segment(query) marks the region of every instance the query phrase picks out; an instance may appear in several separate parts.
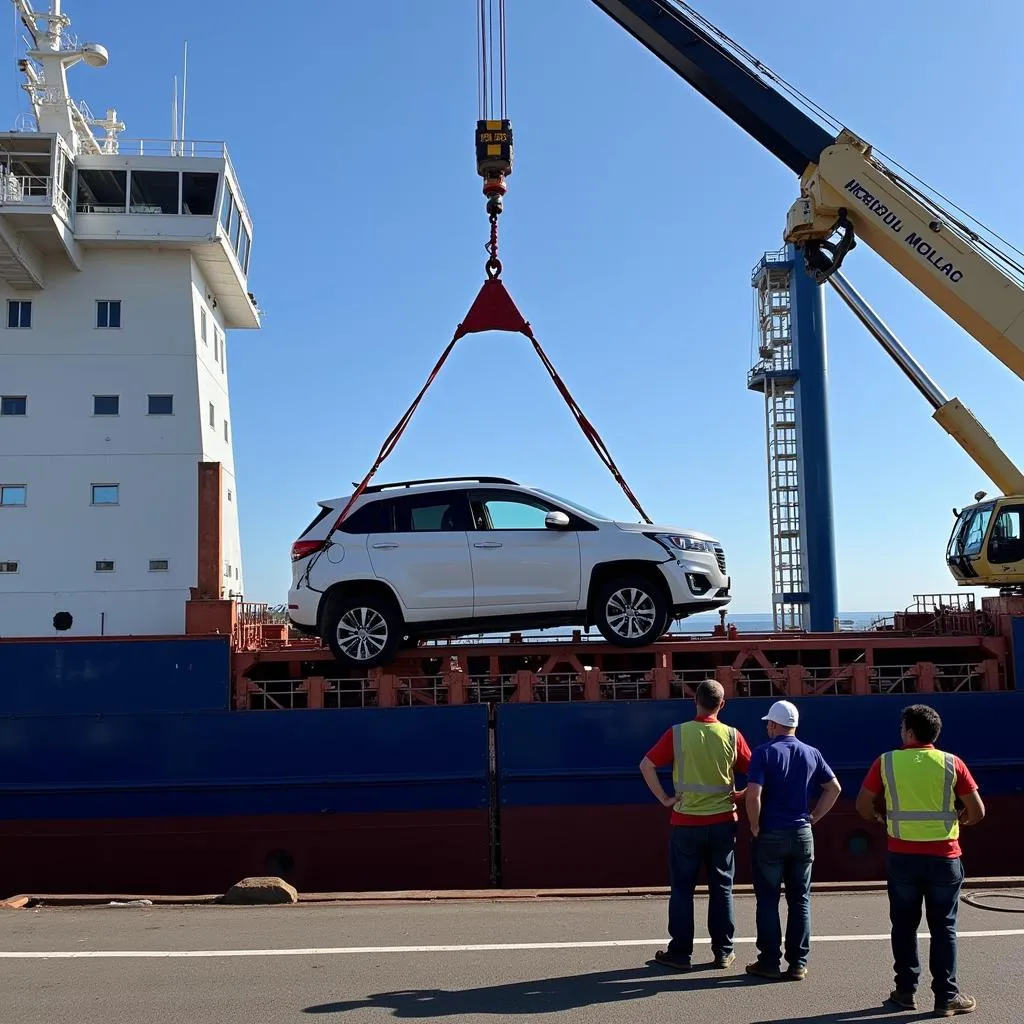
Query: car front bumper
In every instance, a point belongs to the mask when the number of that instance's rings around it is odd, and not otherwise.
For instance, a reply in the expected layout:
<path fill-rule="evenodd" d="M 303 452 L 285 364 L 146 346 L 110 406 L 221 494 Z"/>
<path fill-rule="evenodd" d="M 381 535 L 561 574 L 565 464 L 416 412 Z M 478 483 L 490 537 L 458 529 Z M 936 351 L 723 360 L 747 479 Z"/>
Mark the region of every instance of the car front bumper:
<path fill-rule="evenodd" d="M 709 610 L 726 606 L 731 602 L 731 578 L 720 568 L 719 557 L 710 553 L 687 553 L 679 557 L 661 564 L 661 569 L 670 589 L 673 611 L 685 614 L 692 614 L 698 610 Z"/>

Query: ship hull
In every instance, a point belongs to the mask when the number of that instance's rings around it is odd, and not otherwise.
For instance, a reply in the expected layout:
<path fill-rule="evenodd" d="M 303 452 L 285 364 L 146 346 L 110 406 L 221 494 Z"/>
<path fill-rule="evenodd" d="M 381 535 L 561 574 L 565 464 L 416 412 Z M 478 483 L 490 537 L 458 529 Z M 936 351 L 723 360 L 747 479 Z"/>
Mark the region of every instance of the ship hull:
<path fill-rule="evenodd" d="M 651 799 L 639 775 L 638 762 L 666 728 L 694 712 L 688 699 L 260 711 L 229 710 L 224 643 L 219 639 L 0 644 L 0 796 L 0 870 L 8 893 L 140 892 L 157 894 L 218 893 L 246 875 L 276 873 L 307 892 L 439 889 L 658 886 L 667 884 L 668 813 Z M 844 797 L 816 831 L 816 880 L 857 881 L 883 878 L 885 839 L 881 829 L 856 817 L 851 804 L 873 758 L 898 743 L 899 709 L 922 698 L 938 709 L 945 723 L 940 745 L 965 758 L 990 809 L 986 822 L 964 833 L 965 867 L 972 876 L 1010 874 L 1020 870 L 1013 849 L 1002 841 L 1024 810 L 1024 691 L 806 697 L 800 736 L 821 749 L 840 777 Z M 766 739 L 762 720 L 772 698 L 744 697 L 728 701 L 722 719 L 740 728 L 752 746 Z M 736 880 L 750 881 L 749 833 L 741 811 Z"/>

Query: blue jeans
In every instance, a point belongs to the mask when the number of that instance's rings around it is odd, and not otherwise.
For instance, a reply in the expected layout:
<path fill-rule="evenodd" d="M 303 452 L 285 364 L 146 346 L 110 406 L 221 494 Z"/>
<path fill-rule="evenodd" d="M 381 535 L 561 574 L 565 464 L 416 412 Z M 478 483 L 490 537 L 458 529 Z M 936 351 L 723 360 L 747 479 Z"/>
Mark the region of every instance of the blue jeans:
<path fill-rule="evenodd" d="M 892 950 L 894 959 L 895 987 L 901 992 L 916 992 L 921 972 L 917 941 L 917 929 L 920 923 L 923 903 L 930 935 L 929 966 L 935 998 L 939 1001 L 951 1001 L 959 992 L 957 981 L 957 939 L 956 934 L 958 901 L 964 876 L 961 858 L 945 858 L 941 856 L 888 853 L 887 885 L 890 909 Z"/>
<path fill-rule="evenodd" d="M 780 968 L 782 956 L 782 934 L 779 907 L 780 894 L 784 886 L 788 911 L 785 938 L 785 958 L 790 967 L 807 967 L 811 933 L 810 890 L 814 849 L 813 835 L 810 825 L 802 828 L 761 832 L 753 841 L 752 854 L 754 887 L 756 899 L 756 922 L 758 961 L 763 967 Z"/>
<path fill-rule="evenodd" d="M 714 956 L 732 954 L 735 926 L 732 891 L 735 868 L 736 822 L 731 821 L 705 826 L 672 826 L 670 845 L 670 876 L 671 892 L 668 911 L 668 929 L 671 941 L 666 952 L 672 957 L 688 961 L 692 956 L 694 936 L 694 893 L 701 865 L 705 867 L 709 893 L 708 917 L 707 922 Z"/>

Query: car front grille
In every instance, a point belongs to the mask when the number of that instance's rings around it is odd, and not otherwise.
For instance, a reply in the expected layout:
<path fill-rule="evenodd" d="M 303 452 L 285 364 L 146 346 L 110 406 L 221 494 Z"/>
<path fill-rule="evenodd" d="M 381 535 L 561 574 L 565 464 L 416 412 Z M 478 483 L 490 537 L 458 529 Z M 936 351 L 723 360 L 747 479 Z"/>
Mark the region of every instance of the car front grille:
<path fill-rule="evenodd" d="M 726 561 L 724 551 L 722 547 L 716 545 L 715 549 L 715 553 L 719 569 L 724 575 L 726 572 Z"/>

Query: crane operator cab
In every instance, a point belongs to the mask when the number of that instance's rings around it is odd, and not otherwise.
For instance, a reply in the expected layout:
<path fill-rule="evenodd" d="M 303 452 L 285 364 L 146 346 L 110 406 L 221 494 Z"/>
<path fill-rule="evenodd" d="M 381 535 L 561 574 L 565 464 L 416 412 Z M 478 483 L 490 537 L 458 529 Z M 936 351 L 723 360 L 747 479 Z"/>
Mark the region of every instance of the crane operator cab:
<path fill-rule="evenodd" d="M 976 503 L 959 511 L 947 548 L 947 565 L 960 586 L 992 586 L 1016 591 L 1024 587 L 1024 495 L 1010 496 L 984 500 L 984 491 L 976 495 Z"/>

